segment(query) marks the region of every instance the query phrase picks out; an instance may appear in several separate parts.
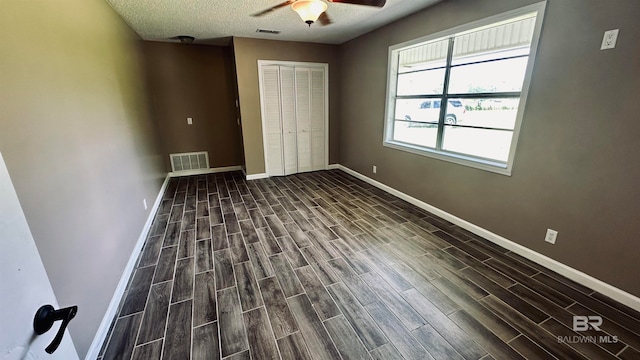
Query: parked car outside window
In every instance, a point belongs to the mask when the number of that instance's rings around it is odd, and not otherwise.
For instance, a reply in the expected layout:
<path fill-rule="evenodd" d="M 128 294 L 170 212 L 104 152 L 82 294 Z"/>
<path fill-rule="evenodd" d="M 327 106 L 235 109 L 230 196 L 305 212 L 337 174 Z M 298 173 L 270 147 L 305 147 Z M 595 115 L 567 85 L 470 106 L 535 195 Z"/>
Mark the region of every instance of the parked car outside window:
<path fill-rule="evenodd" d="M 408 121 L 432 123 L 435 118 L 436 120 L 439 116 L 441 104 L 441 100 L 425 100 L 420 104 L 419 108 L 408 110 L 408 114 L 405 114 L 404 119 Z M 454 125 L 459 122 L 466 110 L 460 100 L 448 100 L 448 105 L 446 110 L 445 121 L 445 125 Z"/>

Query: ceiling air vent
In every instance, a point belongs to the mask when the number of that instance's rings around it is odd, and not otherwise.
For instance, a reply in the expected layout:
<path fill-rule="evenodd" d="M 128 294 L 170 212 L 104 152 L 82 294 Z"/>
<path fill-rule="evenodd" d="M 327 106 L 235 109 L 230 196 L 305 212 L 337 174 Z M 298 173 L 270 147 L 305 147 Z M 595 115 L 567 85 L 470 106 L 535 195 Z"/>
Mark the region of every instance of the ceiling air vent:
<path fill-rule="evenodd" d="M 257 29 L 256 32 L 259 33 L 276 34 L 278 34 L 282 32 L 278 30 L 261 29 Z"/>
<path fill-rule="evenodd" d="M 174 154 L 170 154 L 170 158 L 171 162 L 172 170 L 174 172 L 202 169 L 209 169 L 209 163 L 208 152 L 204 151 L 205 152 L 178 153 Z"/>

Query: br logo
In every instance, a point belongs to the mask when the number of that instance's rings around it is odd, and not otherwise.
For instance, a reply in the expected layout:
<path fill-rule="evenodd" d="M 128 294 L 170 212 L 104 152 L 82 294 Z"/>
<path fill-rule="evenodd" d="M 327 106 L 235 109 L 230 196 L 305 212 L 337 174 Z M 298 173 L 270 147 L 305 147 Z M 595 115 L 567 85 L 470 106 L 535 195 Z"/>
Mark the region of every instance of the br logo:
<path fill-rule="evenodd" d="M 602 325 L 603 321 L 601 316 L 573 316 L 573 331 L 586 331 L 590 329 L 597 331 L 601 331 L 600 326 Z"/>

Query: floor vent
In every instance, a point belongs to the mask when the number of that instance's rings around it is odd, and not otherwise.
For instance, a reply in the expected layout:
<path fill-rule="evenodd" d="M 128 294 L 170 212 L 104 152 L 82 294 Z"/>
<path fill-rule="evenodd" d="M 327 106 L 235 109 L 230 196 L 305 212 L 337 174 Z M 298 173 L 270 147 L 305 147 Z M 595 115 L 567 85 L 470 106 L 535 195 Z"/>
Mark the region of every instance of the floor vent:
<path fill-rule="evenodd" d="M 209 169 L 209 163 L 208 152 L 205 151 L 203 152 L 180 153 L 174 154 L 170 154 L 171 164 L 173 172 L 193 170 L 202 169 Z"/>

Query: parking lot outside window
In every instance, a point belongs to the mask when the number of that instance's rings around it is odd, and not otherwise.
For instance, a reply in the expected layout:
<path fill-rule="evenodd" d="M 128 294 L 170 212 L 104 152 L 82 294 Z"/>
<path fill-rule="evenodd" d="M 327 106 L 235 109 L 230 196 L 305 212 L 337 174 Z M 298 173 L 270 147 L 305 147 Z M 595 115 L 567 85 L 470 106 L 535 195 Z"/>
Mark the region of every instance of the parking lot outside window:
<path fill-rule="evenodd" d="M 388 84 L 385 123 L 384 145 L 394 148 L 503 174 L 510 176 L 541 27 L 545 3 L 542 2 L 459 27 L 389 47 Z"/>

